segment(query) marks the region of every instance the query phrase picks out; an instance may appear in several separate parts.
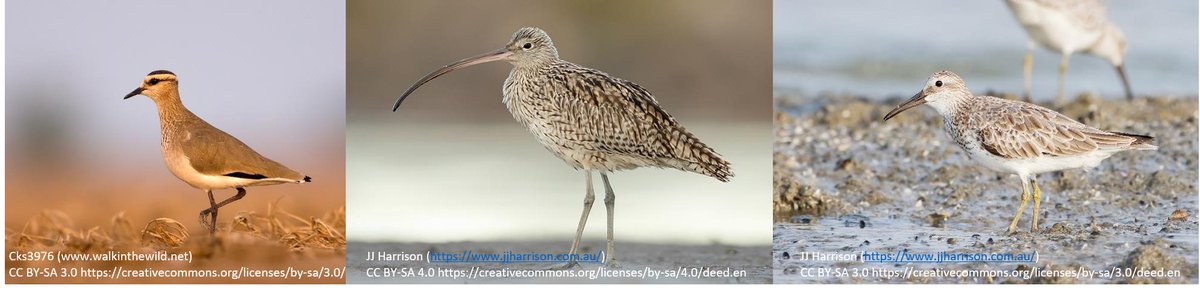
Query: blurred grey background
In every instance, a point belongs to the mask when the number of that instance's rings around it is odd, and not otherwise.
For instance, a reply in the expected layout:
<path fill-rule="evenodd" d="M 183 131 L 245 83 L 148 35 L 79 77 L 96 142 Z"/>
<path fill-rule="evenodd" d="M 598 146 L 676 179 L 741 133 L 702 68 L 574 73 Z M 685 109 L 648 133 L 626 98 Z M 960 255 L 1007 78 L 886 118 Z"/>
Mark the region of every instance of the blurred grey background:
<path fill-rule="evenodd" d="M 1018 93 L 1024 90 L 1022 65 L 1028 37 L 1002 0 L 975 1 L 933 0 L 890 1 L 884 0 L 843 1 L 776 0 L 774 10 L 775 89 L 812 94 L 824 92 L 851 92 L 875 97 L 910 96 L 920 89 L 928 75 L 947 68 L 961 74 L 975 93 L 982 93 L 989 89 Z M 1197 1 L 1187 0 L 1153 1 L 1112 0 L 1103 2 L 1109 7 L 1109 19 L 1123 30 L 1128 42 L 1126 67 L 1133 93 L 1140 94 L 1195 96 L 1198 85 L 1198 38 Z M 1111 65 L 1106 60 L 1077 53 L 1071 57 L 1065 90 L 1069 97 L 1085 91 L 1097 92 L 1106 97 L 1124 97 L 1120 81 Z M 1039 47 L 1034 52 L 1033 95 L 1034 99 L 1053 99 L 1056 91 L 1059 54 Z"/>
<path fill-rule="evenodd" d="M 175 179 L 166 169 L 160 153 L 160 129 L 154 103 L 144 96 L 121 100 L 153 70 L 166 69 L 178 74 L 182 100 L 194 113 L 256 149 L 259 153 L 312 176 L 315 184 L 302 187 L 289 185 L 255 188 L 235 209 L 264 209 L 257 201 L 271 201 L 286 195 L 305 200 L 284 203 L 295 213 L 309 207 L 322 212 L 337 208 L 344 200 L 345 6 L 339 1 L 46 1 L 15 0 L 6 2 L 5 122 L 8 212 L 10 224 L 18 225 L 29 218 L 14 214 L 16 210 L 64 209 L 99 204 L 95 220 L 103 221 L 119 210 L 130 209 L 152 214 L 146 217 L 175 217 L 194 227 L 195 213 L 207 203 L 204 194 Z M 177 203 L 186 208 L 149 213 L 167 203 Z M 161 204 L 134 208 L 137 201 L 149 201 Z"/>
<path fill-rule="evenodd" d="M 771 144 L 771 44 L 770 1 L 395 1 L 351 0 L 348 4 L 348 171 L 355 178 L 348 186 L 349 239 L 359 241 L 412 241 L 431 242 L 541 239 L 569 243 L 577 224 L 585 188 L 584 173 L 574 170 L 544 149 L 504 108 L 500 89 L 512 65 L 501 62 L 476 66 L 446 75 L 423 86 L 394 114 L 389 108 L 406 88 L 427 73 L 453 61 L 501 48 L 516 30 L 527 25 L 540 27 L 551 35 L 563 59 L 642 84 L 681 123 L 733 163 L 734 179 L 729 183 L 682 171 L 646 168 L 610 174 L 618 200 L 615 224 L 618 241 L 688 244 L 767 244 L 770 238 Z M 596 204 L 584 238 L 601 239 L 605 236 L 603 204 Z M 596 176 L 596 191 L 604 191 Z"/>

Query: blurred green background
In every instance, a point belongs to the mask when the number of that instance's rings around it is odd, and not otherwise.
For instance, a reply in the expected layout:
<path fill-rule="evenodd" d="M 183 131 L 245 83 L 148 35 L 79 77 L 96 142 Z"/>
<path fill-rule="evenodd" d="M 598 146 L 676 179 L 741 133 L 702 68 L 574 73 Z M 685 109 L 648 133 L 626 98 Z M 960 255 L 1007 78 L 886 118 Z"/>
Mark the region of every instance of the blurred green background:
<path fill-rule="evenodd" d="M 427 73 L 453 61 L 501 48 L 520 27 L 535 26 L 549 32 L 563 59 L 635 82 L 650 90 L 663 107 L 692 132 L 732 163 L 736 175 L 730 183 L 682 171 L 646 168 L 610 174 L 617 197 L 616 226 L 617 240 L 698 244 L 764 244 L 770 241 L 771 141 L 771 1 L 394 1 L 350 0 L 347 7 L 348 171 L 353 178 L 348 187 L 349 238 L 360 241 L 466 241 L 543 239 L 570 242 L 577 222 L 585 189 L 583 176 L 546 151 L 504 108 L 500 89 L 512 65 L 500 61 L 453 72 L 423 86 L 394 114 L 389 108 L 406 88 Z M 604 208 L 598 200 L 584 238 L 601 239 L 604 235 Z M 597 192 L 604 190 L 597 176 Z"/>

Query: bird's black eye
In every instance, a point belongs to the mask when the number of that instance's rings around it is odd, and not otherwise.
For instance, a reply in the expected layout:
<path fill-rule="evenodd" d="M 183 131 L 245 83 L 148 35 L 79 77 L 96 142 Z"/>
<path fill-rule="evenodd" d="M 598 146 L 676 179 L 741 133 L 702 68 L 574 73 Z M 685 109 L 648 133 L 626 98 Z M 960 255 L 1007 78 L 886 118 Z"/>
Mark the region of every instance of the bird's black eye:
<path fill-rule="evenodd" d="M 525 49 L 530 49 L 532 46 L 532 44 L 530 43 L 525 43 L 522 47 Z"/>
<path fill-rule="evenodd" d="M 157 79 L 151 79 L 147 82 L 151 85 L 156 85 L 161 80 Z"/>
<path fill-rule="evenodd" d="M 943 82 L 939 80 L 935 82 L 935 86 L 939 87 L 943 86 Z"/>

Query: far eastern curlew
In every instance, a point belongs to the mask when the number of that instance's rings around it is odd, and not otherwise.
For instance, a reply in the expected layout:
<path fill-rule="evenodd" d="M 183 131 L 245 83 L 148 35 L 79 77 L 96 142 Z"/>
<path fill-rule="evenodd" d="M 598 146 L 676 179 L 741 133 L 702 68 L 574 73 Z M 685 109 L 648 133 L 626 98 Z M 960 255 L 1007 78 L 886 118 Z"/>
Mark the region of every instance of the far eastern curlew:
<path fill-rule="evenodd" d="M 1152 137 L 1125 133 L 1106 131 L 1087 126 L 1055 111 L 1028 103 L 987 96 L 975 96 L 967 88 L 964 81 L 952 71 L 943 71 L 932 74 L 920 92 L 885 115 L 884 122 L 908 109 L 927 103 L 943 116 L 946 131 L 967 153 L 968 157 L 993 170 L 1017 174 L 1020 178 L 1023 191 L 1020 205 L 1008 229 L 1008 233 L 1013 233 L 1030 197 L 1029 186 L 1032 186 L 1034 202 L 1031 227 L 1031 232 L 1037 231 L 1040 203 L 1040 190 L 1037 185 L 1036 174 L 1078 168 L 1092 168 L 1115 153 L 1128 150 L 1155 150 Z"/>
<path fill-rule="evenodd" d="M 1025 90 L 1025 99 L 1029 100 L 1032 87 L 1032 50 L 1039 45 L 1062 55 L 1058 71 L 1059 77 L 1056 103 L 1063 103 L 1065 78 L 1070 57 L 1073 53 L 1082 52 L 1104 59 L 1114 66 L 1125 90 L 1128 100 L 1133 97 L 1124 69 L 1124 59 L 1126 52 L 1126 41 L 1123 32 L 1107 19 L 1107 8 L 1098 0 L 1005 0 L 1007 4 L 1030 38 L 1024 62 Z"/>
<path fill-rule="evenodd" d="M 234 137 L 214 127 L 188 110 L 181 101 L 178 89 L 178 82 L 175 74 L 165 70 L 157 70 L 148 74 L 138 88 L 127 94 L 124 99 L 139 95 L 145 95 L 156 103 L 160 121 L 162 154 L 170 172 L 190 186 L 207 191 L 211 207 L 200 211 L 200 221 L 210 233 L 215 233 L 218 209 L 243 197 L 246 193 L 244 187 L 252 186 L 311 182 L 311 178 L 264 157 Z M 219 203 L 215 201 L 212 190 L 236 188 L 237 194 Z"/>
<path fill-rule="evenodd" d="M 647 90 L 632 82 L 610 76 L 606 73 L 561 60 L 549 36 L 539 28 L 522 28 L 515 33 L 504 48 L 449 64 L 421 78 L 399 97 L 392 108 L 394 112 L 408 96 L 423 84 L 449 72 L 481 63 L 504 60 L 514 66 L 503 86 L 503 102 L 516 120 L 527 128 L 543 146 L 573 167 L 585 171 L 587 186 L 583 210 L 570 251 L 576 254 L 594 199 L 591 173 L 598 170 L 604 183 L 607 214 L 607 246 L 605 263 L 613 265 L 613 228 L 614 194 L 607 176 L 607 172 L 644 167 L 674 168 L 710 176 L 724 182 L 731 177 L 730 164 L 690 133 L 662 108 Z M 574 261 L 565 266 L 575 266 Z"/>

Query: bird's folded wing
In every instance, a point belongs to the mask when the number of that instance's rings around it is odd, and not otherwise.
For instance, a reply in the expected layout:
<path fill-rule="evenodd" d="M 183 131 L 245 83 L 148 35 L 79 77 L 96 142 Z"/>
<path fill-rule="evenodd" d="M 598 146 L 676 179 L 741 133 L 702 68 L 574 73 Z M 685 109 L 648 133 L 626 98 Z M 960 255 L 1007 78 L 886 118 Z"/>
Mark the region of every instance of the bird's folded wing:
<path fill-rule="evenodd" d="M 1107 8 L 1098 0 L 1034 0 L 1039 5 L 1044 6 L 1054 10 L 1063 12 L 1072 21 L 1084 28 L 1089 30 L 1102 28 L 1107 22 Z"/>
<path fill-rule="evenodd" d="M 710 148 L 690 133 L 662 108 L 649 91 L 632 82 L 610 76 L 600 71 L 579 67 L 561 70 L 575 75 L 558 78 L 555 85 L 562 85 L 559 93 L 571 93 L 570 97 L 558 97 L 565 117 L 574 117 L 572 123 L 580 123 L 588 139 L 596 148 L 615 153 L 638 155 L 649 158 L 671 158 L 709 166 L 719 174 L 727 174 L 728 164 Z"/>
<path fill-rule="evenodd" d="M 210 129 L 195 129 L 181 144 L 191 166 L 200 173 L 215 176 L 225 176 L 252 179 L 283 178 L 299 181 L 303 178 L 301 174 L 262 156 L 241 141 L 214 127 Z"/>
<path fill-rule="evenodd" d="M 985 123 L 979 131 L 982 148 L 994 155 L 1006 158 L 1032 158 L 1044 155 L 1055 156 L 1073 156 L 1101 149 L 1112 149 L 1128 147 L 1135 139 L 1130 137 L 1112 133 L 1090 127 L 1049 109 L 1033 106 L 1025 106 L 1019 107 L 1009 106 L 999 113 L 1000 117 L 987 117 L 983 115 L 972 116 L 974 121 Z"/>

